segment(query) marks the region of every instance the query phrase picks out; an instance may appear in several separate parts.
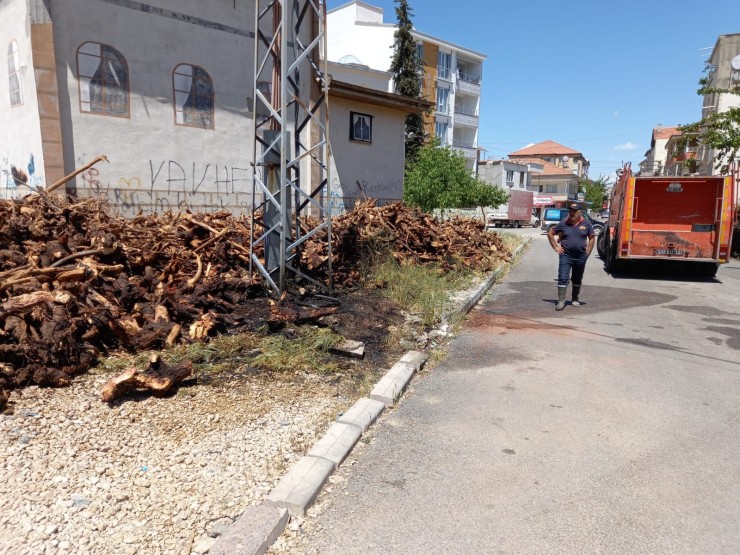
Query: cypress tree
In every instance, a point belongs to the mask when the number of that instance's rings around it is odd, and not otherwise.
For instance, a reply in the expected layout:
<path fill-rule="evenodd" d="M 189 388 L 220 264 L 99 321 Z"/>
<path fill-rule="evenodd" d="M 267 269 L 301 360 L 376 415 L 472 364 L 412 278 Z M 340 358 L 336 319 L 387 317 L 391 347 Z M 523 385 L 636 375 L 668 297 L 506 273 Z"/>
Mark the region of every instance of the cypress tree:
<path fill-rule="evenodd" d="M 397 20 L 397 28 L 394 34 L 394 53 L 389 71 L 393 73 L 394 89 L 396 93 L 413 98 L 419 98 L 421 94 L 422 79 L 418 71 L 420 64 L 417 54 L 416 43 L 411 32 L 413 28 L 412 19 L 412 10 L 407 0 L 394 0 L 398 5 L 395 9 Z M 424 142 L 423 122 L 421 114 L 416 113 L 406 115 L 406 144 L 405 155 L 407 162 L 415 157 L 420 147 Z"/>

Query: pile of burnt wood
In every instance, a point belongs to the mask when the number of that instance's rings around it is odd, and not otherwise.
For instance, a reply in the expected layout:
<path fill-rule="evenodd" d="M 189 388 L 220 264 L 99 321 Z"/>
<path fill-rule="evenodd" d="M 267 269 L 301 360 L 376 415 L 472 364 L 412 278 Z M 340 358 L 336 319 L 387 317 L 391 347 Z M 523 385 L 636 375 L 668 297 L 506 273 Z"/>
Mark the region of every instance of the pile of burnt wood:
<path fill-rule="evenodd" d="M 288 300 L 270 301 L 258 273 L 250 277 L 250 220 L 227 212 L 154 214 L 127 219 L 114 214 L 105 203 L 94 199 L 73 199 L 42 192 L 17 200 L 0 200 L 0 411 L 7 398 L 7 390 L 29 384 L 60 386 L 69 384 L 72 376 L 92 366 L 100 355 L 121 349 L 131 352 L 160 349 L 180 343 L 202 341 L 219 334 L 261 328 L 266 324 L 317 318 L 327 313 L 297 310 Z M 379 207 L 371 200 L 332 220 L 333 245 L 332 256 L 334 283 L 339 289 L 361 285 L 360 259 L 371 251 L 385 249 L 400 261 L 435 262 L 446 268 L 460 264 L 485 271 L 511 255 L 495 233 L 486 233 L 482 224 L 471 220 L 440 221 L 400 203 Z M 328 284 L 326 234 L 318 233 L 302 247 L 301 258 L 306 274 Z M 306 219 L 304 232 L 313 225 Z"/>

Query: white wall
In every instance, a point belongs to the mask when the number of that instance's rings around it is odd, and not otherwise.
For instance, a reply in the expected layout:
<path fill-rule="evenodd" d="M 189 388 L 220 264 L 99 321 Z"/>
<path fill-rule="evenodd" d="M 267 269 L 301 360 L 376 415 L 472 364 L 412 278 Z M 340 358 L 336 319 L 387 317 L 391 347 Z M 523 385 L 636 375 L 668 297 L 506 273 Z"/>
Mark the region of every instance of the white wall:
<path fill-rule="evenodd" d="M 226 0 L 212 0 L 206 5 L 198 0 L 149 0 L 149 4 L 164 11 L 147 13 L 115 4 L 82 0 L 52 0 L 51 9 L 54 28 L 65 153 L 65 170 L 70 171 L 102 153 L 108 156 L 110 164 L 102 163 L 76 180 L 78 193 L 83 196 L 99 191 L 119 207 L 124 215 L 133 215 L 140 211 L 175 209 L 184 203 L 197 210 L 248 209 L 251 203 L 252 122 L 246 99 L 252 96 L 253 39 L 245 36 L 253 27 L 255 3 Z M 86 41 L 100 42 L 114 47 L 127 59 L 130 87 L 130 118 L 119 118 L 80 112 L 76 54 L 79 46 Z M 215 130 L 209 130 L 179 126 L 174 123 L 172 71 L 181 62 L 203 67 L 212 77 L 215 95 Z M 197 24 L 180 20 L 178 14 L 201 19 Z"/>
<path fill-rule="evenodd" d="M 393 36 L 396 26 L 388 24 L 364 23 L 355 23 L 356 7 L 351 4 L 327 13 L 328 60 L 337 61 L 345 55 L 354 55 L 364 64 L 376 70 L 386 71 L 390 68 L 392 55 Z"/>
<path fill-rule="evenodd" d="M 37 99 L 30 35 L 30 26 L 27 13 L 26 0 L 4 0 L 0 5 L 0 130 L 0 198 L 17 198 L 32 192 L 28 187 L 20 186 L 13 177 L 13 169 L 26 175 L 28 184 L 34 187 L 45 186 L 44 164 L 41 137 L 39 111 Z M 12 40 L 18 42 L 21 86 L 23 104 L 11 108 L 9 88 L 8 59 L 8 48 Z"/>
<path fill-rule="evenodd" d="M 328 64 L 328 71 L 332 78 L 340 81 L 378 90 L 383 91 L 387 91 L 392 78 L 392 74 L 375 70 L 364 69 L 349 65 L 330 62 Z"/>
<path fill-rule="evenodd" d="M 363 194 L 357 184 L 358 180 L 365 194 L 369 197 L 377 198 L 382 203 L 389 200 L 402 199 L 404 166 L 404 112 L 400 110 L 369 105 L 332 96 L 331 104 L 330 137 L 333 155 L 332 176 L 330 191 L 332 215 L 343 212 L 344 208 L 352 205 L 352 198 L 364 199 Z M 349 141 L 350 110 L 374 116 L 372 128 L 372 144 Z"/>

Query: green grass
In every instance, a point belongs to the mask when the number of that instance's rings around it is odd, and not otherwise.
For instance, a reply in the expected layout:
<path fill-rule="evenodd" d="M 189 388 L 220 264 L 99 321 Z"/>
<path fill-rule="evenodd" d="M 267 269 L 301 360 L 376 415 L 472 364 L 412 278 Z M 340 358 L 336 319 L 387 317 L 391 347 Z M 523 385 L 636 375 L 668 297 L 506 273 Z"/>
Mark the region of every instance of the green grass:
<path fill-rule="evenodd" d="M 443 272 L 437 265 L 400 264 L 391 258 L 374 267 L 368 277 L 373 282 L 385 285 L 382 290 L 384 295 L 396 302 L 408 312 L 419 315 L 424 326 L 431 326 L 441 319 L 450 290 L 463 288 L 470 284 L 474 274 L 469 271 L 460 270 L 449 272 Z"/>
<path fill-rule="evenodd" d="M 294 337 L 289 339 L 284 334 L 264 335 L 243 334 L 216 337 L 207 342 L 198 342 L 179 346 L 159 352 L 155 351 L 142 352 L 132 356 L 114 356 L 101 359 L 100 371 L 107 373 L 119 373 L 132 366 L 142 370 L 146 368 L 151 356 L 158 353 L 165 363 L 174 364 L 191 360 L 195 375 L 216 375 L 223 372 L 233 371 L 247 364 L 269 372 L 302 371 L 324 373 L 337 371 L 338 365 L 332 361 L 328 353 L 329 349 L 343 340 L 329 329 L 310 326 L 296 327 Z"/>

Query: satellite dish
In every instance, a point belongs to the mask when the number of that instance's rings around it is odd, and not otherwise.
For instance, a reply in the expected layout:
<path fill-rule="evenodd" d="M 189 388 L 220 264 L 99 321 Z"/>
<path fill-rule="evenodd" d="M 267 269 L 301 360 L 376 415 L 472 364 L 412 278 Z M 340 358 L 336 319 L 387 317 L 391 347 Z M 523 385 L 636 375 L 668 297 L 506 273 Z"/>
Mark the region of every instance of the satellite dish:
<path fill-rule="evenodd" d="M 562 157 L 562 161 L 564 162 L 568 162 L 569 158 L 566 154 L 565 156 Z"/>

